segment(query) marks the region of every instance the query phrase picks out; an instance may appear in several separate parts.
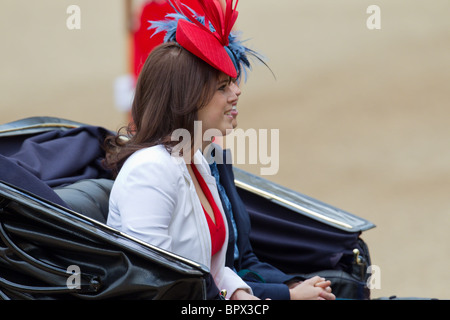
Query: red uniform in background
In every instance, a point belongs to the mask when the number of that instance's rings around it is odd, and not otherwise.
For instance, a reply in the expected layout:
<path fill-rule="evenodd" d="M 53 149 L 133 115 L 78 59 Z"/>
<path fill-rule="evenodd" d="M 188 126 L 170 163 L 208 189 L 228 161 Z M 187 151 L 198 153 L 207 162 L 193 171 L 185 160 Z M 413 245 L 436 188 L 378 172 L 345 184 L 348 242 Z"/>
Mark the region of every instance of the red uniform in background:
<path fill-rule="evenodd" d="M 130 63 L 130 67 L 129 74 L 117 78 L 115 84 L 115 99 L 116 107 L 120 110 L 127 112 L 129 121 L 132 121 L 131 112 L 131 105 L 134 93 L 135 84 L 142 67 L 152 49 L 164 41 L 165 33 L 159 33 L 153 36 L 154 30 L 148 30 L 150 23 L 147 21 L 158 21 L 163 20 L 168 13 L 176 13 L 167 0 L 150 0 L 143 3 L 139 9 L 137 15 L 134 20 L 134 25 L 130 35 L 130 51 L 129 55 Z M 203 14 L 203 11 L 197 1 L 191 0 L 182 0 L 182 2 L 199 14 Z"/>
<path fill-rule="evenodd" d="M 166 14 L 175 12 L 168 1 L 160 1 L 157 0 L 145 2 L 140 11 L 140 15 L 137 28 L 133 36 L 133 53 L 131 56 L 133 60 L 133 73 L 136 80 L 142 67 L 148 55 L 153 48 L 162 43 L 165 35 L 164 33 L 159 33 L 153 36 L 153 30 L 147 30 L 150 25 L 149 20 L 154 21 L 163 20 Z M 181 1 L 196 12 L 201 14 L 203 12 L 197 1 L 187 0 Z"/>

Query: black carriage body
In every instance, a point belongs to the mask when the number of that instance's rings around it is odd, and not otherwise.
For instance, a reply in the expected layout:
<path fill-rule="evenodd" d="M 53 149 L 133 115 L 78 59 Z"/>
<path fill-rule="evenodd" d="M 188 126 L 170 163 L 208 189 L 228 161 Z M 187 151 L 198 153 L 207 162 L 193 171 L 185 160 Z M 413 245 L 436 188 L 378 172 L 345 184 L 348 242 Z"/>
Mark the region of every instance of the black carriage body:
<path fill-rule="evenodd" d="M 107 130 L 57 118 L 33 117 L 0 126 L 0 258 L 0 299 L 207 299 L 210 274 L 206 267 L 174 254 L 135 239 L 106 225 L 108 197 L 113 181 L 98 163 L 103 158 L 101 142 Z M 321 274 L 335 281 L 336 285 L 333 290 L 345 298 L 369 298 L 365 270 L 370 263 L 368 248 L 360 237 L 362 232 L 375 227 L 371 222 L 334 207 L 234 167 L 236 186 L 250 216 L 252 225 L 251 240 L 255 252 L 261 259 L 271 263 L 287 273 Z M 30 139 L 49 143 L 52 161 L 44 167 L 29 160 L 20 162 L 19 156 Z M 94 149 L 87 149 L 86 140 L 72 147 L 77 149 L 68 154 L 67 143 L 58 147 L 50 140 L 62 137 L 72 137 L 80 134 L 94 144 Z M 68 171 L 60 166 L 69 157 L 76 161 L 66 166 L 81 165 L 77 162 L 80 155 L 91 157 L 79 169 Z"/>

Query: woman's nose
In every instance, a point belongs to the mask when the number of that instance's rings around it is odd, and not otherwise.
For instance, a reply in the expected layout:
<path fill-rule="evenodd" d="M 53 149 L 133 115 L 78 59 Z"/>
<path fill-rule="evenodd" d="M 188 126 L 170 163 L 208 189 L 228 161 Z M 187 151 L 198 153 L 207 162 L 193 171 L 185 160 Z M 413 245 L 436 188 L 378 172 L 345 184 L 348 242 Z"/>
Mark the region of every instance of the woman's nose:
<path fill-rule="evenodd" d="M 232 82 L 230 86 L 235 95 L 238 97 L 241 95 L 241 91 L 237 83 L 236 82 Z"/>

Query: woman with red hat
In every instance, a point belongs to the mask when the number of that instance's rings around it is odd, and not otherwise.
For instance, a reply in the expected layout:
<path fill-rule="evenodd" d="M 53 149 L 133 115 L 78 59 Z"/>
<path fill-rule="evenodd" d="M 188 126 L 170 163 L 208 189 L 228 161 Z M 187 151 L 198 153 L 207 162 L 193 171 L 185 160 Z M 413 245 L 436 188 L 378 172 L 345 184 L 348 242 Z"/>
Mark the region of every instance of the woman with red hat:
<path fill-rule="evenodd" d="M 226 6 L 215 0 L 197 0 L 204 16 L 200 16 L 179 0 L 169 0 L 175 13 L 169 13 L 163 21 L 151 21 L 150 28 L 156 33 L 165 32 L 164 43 L 153 49 L 143 65 L 138 78 L 132 108 L 132 121 L 125 134 L 109 137 L 106 142 L 109 151 L 105 164 L 117 174 L 111 193 L 107 224 L 129 235 L 204 265 L 209 268 L 216 290 L 223 290 L 227 299 L 256 299 L 251 288 L 232 270 L 225 266 L 229 231 L 215 179 L 211 174 L 209 163 L 203 155 L 213 136 L 224 135 L 231 131 L 235 124 L 235 107 L 241 93 L 236 84 L 250 66 L 249 55 L 260 59 L 256 53 L 244 46 L 232 29 L 238 14 L 233 0 L 226 0 Z M 314 291 L 315 298 L 320 298 L 318 290 L 306 280 L 304 286 Z"/>
<path fill-rule="evenodd" d="M 245 48 L 230 31 L 237 17 L 237 12 L 232 0 L 227 1 L 226 11 L 216 0 L 198 0 L 198 5 L 203 9 L 204 17 L 197 16 L 194 11 L 178 0 L 170 1 L 175 12 L 162 21 L 155 21 L 150 25 L 156 33 L 165 32 L 165 43 L 153 49 L 143 66 L 137 81 L 135 95 L 132 106 L 132 122 L 125 133 L 107 139 L 107 143 L 111 149 L 106 164 L 117 174 L 110 198 L 110 208 L 107 224 L 141 240 L 172 252 L 208 267 L 217 288 L 227 293 L 226 299 L 255 299 L 249 286 L 233 271 L 225 266 L 225 257 L 227 246 L 228 228 L 214 178 L 201 151 L 203 146 L 212 142 L 196 139 L 195 135 L 202 137 L 209 129 L 223 135 L 233 128 L 233 105 L 238 97 L 234 88 L 236 79 L 240 77 L 243 67 L 249 66 L 247 55 L 252 52 Z M 182 132 L 182 140 L 177 134 Z"/>

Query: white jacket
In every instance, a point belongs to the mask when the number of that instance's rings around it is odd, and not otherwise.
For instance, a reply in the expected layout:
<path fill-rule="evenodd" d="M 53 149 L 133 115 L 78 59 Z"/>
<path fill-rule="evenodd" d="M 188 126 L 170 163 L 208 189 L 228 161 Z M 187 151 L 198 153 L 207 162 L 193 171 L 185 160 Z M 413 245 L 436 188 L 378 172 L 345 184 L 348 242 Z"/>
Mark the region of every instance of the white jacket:
<path fill-rule="evenodd" d="M 222 214 L 226 228 L 226 237 L 223 247 L 211 258 L 211 240 L 207 220 L 185 162 L 182 158 L 173 156 L 161 145 L 151 147 L 137 151 L 126 160 L 117 177 L 111 191 L 107 224 L 112 227 L 141 240 L 199 263 L 209 268 L 218 288 L 227 290 L 227 297 L 231 296 L 234 291 L 239 288 L 245 289 L 251 293 L 250 287 L 234 272 L 224 265 L 228 239 L 228 228 L 214 177 L 211 175 L 209 166 L 201 152 L 197 151 L 194 157 L 194 163 L 207 184 Z"/>

